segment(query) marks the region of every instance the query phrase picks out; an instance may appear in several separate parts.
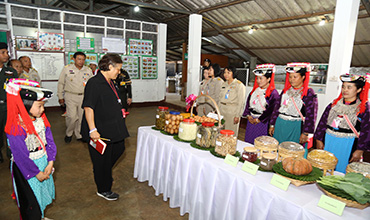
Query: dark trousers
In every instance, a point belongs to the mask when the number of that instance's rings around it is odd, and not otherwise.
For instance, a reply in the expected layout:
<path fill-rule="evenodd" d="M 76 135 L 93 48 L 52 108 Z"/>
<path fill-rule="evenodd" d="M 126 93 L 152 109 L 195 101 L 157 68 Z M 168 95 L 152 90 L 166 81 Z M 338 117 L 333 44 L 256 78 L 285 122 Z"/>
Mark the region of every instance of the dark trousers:
<path fill-rule="evenodd" d="M 125 145 L 124 140 L 116 143 L 107 144 L 106 149 L 103 155 L 102 155 L 90 145 L 88 145 L 89 150 L 91 159 L 93 164 L 94 179 L 97 186 L 97 191 L 100 193 L 112 191 L 111 190 L 113 178 L 112 180 L 112 169 L 114 165 L 123 153 L 125 149 Z"/>
<path fill-rule="evenodd" d="M 4 145 L 5 136 L 4 131 L 6 123 L 7 113 L 6 109 L 4 110 L 0 109 L 0 152 Z"/>

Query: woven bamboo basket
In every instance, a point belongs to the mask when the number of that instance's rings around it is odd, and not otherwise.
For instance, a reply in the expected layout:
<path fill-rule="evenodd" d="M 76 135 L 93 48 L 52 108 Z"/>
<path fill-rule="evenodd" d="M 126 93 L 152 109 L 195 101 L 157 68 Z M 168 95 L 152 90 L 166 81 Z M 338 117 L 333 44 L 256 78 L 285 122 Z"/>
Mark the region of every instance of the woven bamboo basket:
<path fill-rule="evenodd" d="M 193 115 L 193 111 L 194 105 L 195 104 L 197 99 L 200 97 L 204 97 L 209 98 L 212 102 L 216 109 L 219 121 L 218 126 L 220 128 L 222 127 L 221 118 L 221 116 L 219 108 L 217 104 L 213 98 L 208 95 L 203 94 L 198 96 L 197 97 L 193 102 L 192 107 L 191 105 L 190 117 L 194 116 Z"/>
<path fill-rule="evenodd" d="M 370 206 L 370 203 L 362 204 L 358 203 L 358 202 L 339 197 L 329 192 L 318 185 L 317 185 L 319 189 L 323 191 L 324 193 L 330 197 L 338 200 L 345 203 L 347 205 L 345 206 L 361 209 L 363 209 L 369 206 Z"/>
<path fill-rule="evenodd" d="M 291 181 L 291 185 L 292 184 L 298 187 L 303 185 L 315 183 L 317 181 L 303 181 L 294 179 L 281 175 L 277 173 L 277 175 L 279 175 Z"/>
<path fill-rule="evenodd" d="M 319 168 L 323 170 L 323 176 L 325 176 L 328 171 L 331 175 L 334 175 L 334 170 L 338 162 L 338 159 L 331 153 L 327 151 L 317 149 L 312 151 L 307 155 L 307 159 L 312 165 L 313 166 Z M 329 155 L 330 157 L 334 158 L 334 160 L 330 162 L 328 162 L 321 160 L 317 160 L 310 155 L 313 155 L 313 152 L 317 152 Z"/>
<path fill-rule="evenodd" d="M 350 164 L 348 164 L 346 168 L 346 173 L 351 173 L 351 172 L 355 173 L 359 173 L 364 175 L 365 177 L 370 179 L 370 174 L 365 174 L 358 171 L 354 170 L 350 167 Z"/>

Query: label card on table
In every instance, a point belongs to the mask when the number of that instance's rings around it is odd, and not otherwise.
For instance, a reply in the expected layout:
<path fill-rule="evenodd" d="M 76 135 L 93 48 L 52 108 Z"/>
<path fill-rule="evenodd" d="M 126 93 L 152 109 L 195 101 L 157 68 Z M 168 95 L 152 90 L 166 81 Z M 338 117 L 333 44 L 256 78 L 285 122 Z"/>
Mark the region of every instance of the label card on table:
<path fill-rule="evenodd" d="M 275 174 L 274 174 L 270 182 L 270 184 L 271 184 L 285 191 L 287 191 L 288 188 L 290 184 L 290 180 L 287 179 L 279 175 Z"/>
<path fill-rule="evenodd" d="M 341 216 L 346 205 L 346 204 L 340 201 L 333 198 L 329 197 L 325 195 L 322 195 L 319 201 L 318 206 L 331 212 L 340 216 Z"/>
<path fill-rule="evenodd" d="M 259 166 L 253 163 L 246 161 L 245 161 L 242 167 L 242 170 L 253 175 L 257 175 L 256 174 L 258 170 Z"/>
<path fill-rule="evenodd" d="M 224 161 L 225 163 L 230 165 L 236 167 L 239 160 L 239 158 L 231 155 L 229 154 L 227 154 Z"/>

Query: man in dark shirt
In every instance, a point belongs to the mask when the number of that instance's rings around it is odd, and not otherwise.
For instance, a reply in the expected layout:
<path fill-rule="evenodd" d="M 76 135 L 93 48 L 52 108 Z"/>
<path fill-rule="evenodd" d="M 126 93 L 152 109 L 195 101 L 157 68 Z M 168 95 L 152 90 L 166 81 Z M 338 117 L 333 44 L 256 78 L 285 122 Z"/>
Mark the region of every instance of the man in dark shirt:
<path fill-rule="evenodd" d="M 4 160 L 1 151 L 4 145 L 4 130 L 6 122 L 7 111 L 6 98 L 6 93 L 4 84 L 11 78 L 18 78 L 18 76 L 17 71 L 12 68 L 8 67 L 5 66 L 5 63 L 9 60 L 8 49 L 7 44 L 3 42 L 0 42 L 0 162 L 1 164 Z"/>
<path fill-rule="evenodd" d="M 130 104 L 132 103 L 132 88 L 131 86 L 132 82 L 128 73 L 123 69 L 121 69 L 120 73 L 115 81 L 119 89 L 119 95 L 122 101 L 124 109 L 126 110 L 126 112 Z"/>

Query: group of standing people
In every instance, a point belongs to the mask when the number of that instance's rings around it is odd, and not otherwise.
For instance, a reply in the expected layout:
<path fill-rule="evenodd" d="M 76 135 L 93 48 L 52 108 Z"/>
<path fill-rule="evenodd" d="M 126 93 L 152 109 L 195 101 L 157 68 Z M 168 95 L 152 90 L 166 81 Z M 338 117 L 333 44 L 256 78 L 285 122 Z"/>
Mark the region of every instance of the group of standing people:
<path fill-rule="evenodd" d="M 240 120 L 244 109 L 245 91 L 245 87 L 243 83 L 236 78 L 236 68 L 232 66 L 226 67 L 223 72 L 222 75 L 224 79 L 221 78 L 221 71 L 220 66 L 216 63 L 212 64 L 210 60 L 206 58 L 205 63 L 206 64 L 203 68 L 203 79 L 200 85 L 199 95 L 208 95 L 206 96 L 200 96 L 197 101 L 197 111 L 200 116 L 206 115 L 210 112 L 216 112 L 216 107 L 209 97 L 211 97 L 219 107 L 220 113 L 225 121 L 225 129 L 234 131 L 235 135 L 238 135 Z"/>
<path fill-rule="evenodd" d="M 253 71 L 256 76 L 254 86 L 247 99 L 245 111 L 242 115 L 248 118 L 245 137 L 245 141 L 253 144 L 256 137 L 264 135 L 271 135 L 280 142 L 291 141 L 302 144 L 305 148 L 307 156 L 307 150 L 308 144 L 312 144 L 316 139 L 316 148 L 326 150 L 332 153 L 338 158 L 337 171 L 344 172 L 348 163 L 361 160 L 364 151 L 370 151 L 370 111 L 368 99 L 369 83 L 366 76 L 347 74 L 340 76 L 342 83 L 342 89 L 339 97 L 329 104 L 323 113 L 316 129 L 315 130 L 318 106 L 318 101 L 315 93 L 312 89 L 308 87 L 310 74 L 310 63 L 288 63 L 286 69 L 286 76 L 285 85 L 280 95 L 276 91 L 274 83 L 275 68 L 275 64 L 266 64 L 260 65 Z"/>
<path fill-rule="evenodd" d="M 97 195 L 107 200 L 117 200 L 120 196 L 111 190 L 113 181 L 112 174 L 112 168 L 125 150 L 124 140 L 129 136 L 125 123 L 126 111 L 132 100 L 131 81 L 126 71 L 122 70 L 122 58 L 116 54 L 106 54 L 98 63 L 99 71 L 93 76 L 91 69 L 83 65 L 87 56 L 83 53 L 77 52 L 74 57 L 75 63 L 66 66 L 61 73 L 58 85 L 58 96 L 60 104 L 67 103 L 67 134 L 65 140 L 68 144 L 73 133 L 87 143 L 93 166 L 94 177 L 97 188 Z M 49 219 L 44 216 L 44 210 L 55 198 L 55 190 L 53 176 L 57 148 L 54 142 L 50 124 L 44 112 L 45 101 L 51 98 L 53 94 L 52 90 L 41 88 L 39 82 L 29 79 L 20 79 L 16 70 L 9 66 L 5 66 L 9 59 L 7 44 L 0 42 L 0 84 L 5 86 L 0 91 L 1 138 L 0 143 L 2 148 L 4 141 L 2 133 L 5 131 L 11 152 L 11 169 L 14 194 L 22 219 Z M 104 139 L 107 145 L 104 154 L 100 154 L 94 147 L 94 143 L 100 139 Z"/>
<path fill-rule="evenodd" d="M 339 97 L 329 104 L 322 115 L 317 127 L 316 123 L 318 107 L 318 99 L 313 89 L 309 88 L 309 84 L 311 67 L 309 63 L 288 63 L 286 69 L 286 77 L 284 87 L 280 95 L 276 90 L 274 81 L 276 68 L 274 64 L 259 64 L 253 72 L 255 76 L 254 86 L 245 103 L 245 87 L 235 76 L 235 67 L 226 67 L 223 72 L 223 79 L 220 78 L 220 69 L 218 64 L 211 64 L 209 60 L 205 60 L 205 64 L 210 64 L 203 67 L 203 79 L 200 85 L 199 95 L 205 94 L 214 99 L 220 110 L 220 114 L 225 117 L 224 129 L 233 130 L 237 136 L 241 117 L 245 117 L 247 121 L 245 137 L 245 141 L 254 144 L 254 139 L 260 136 L 269 135 L 281 142 L 290 141 L 302 144 L 305 148 L 305 158 L 309 149 L 316 140 L 316 148 L 326 150 L 334 154 L 338 159 L 336 170 L 344 173 L 348 162 L 360 161 L 365 151 L 370 151 L 370 109 L 368 99 L 368 94 L 370 83 L 366 76 L 347 74 L 340 76 L 342 83 L 342 89 Z M 214 105 L 207 96 L 200 96 L 197 101 L 197 111 L 200 116 L 205 115 L 216 110 Z"/>

